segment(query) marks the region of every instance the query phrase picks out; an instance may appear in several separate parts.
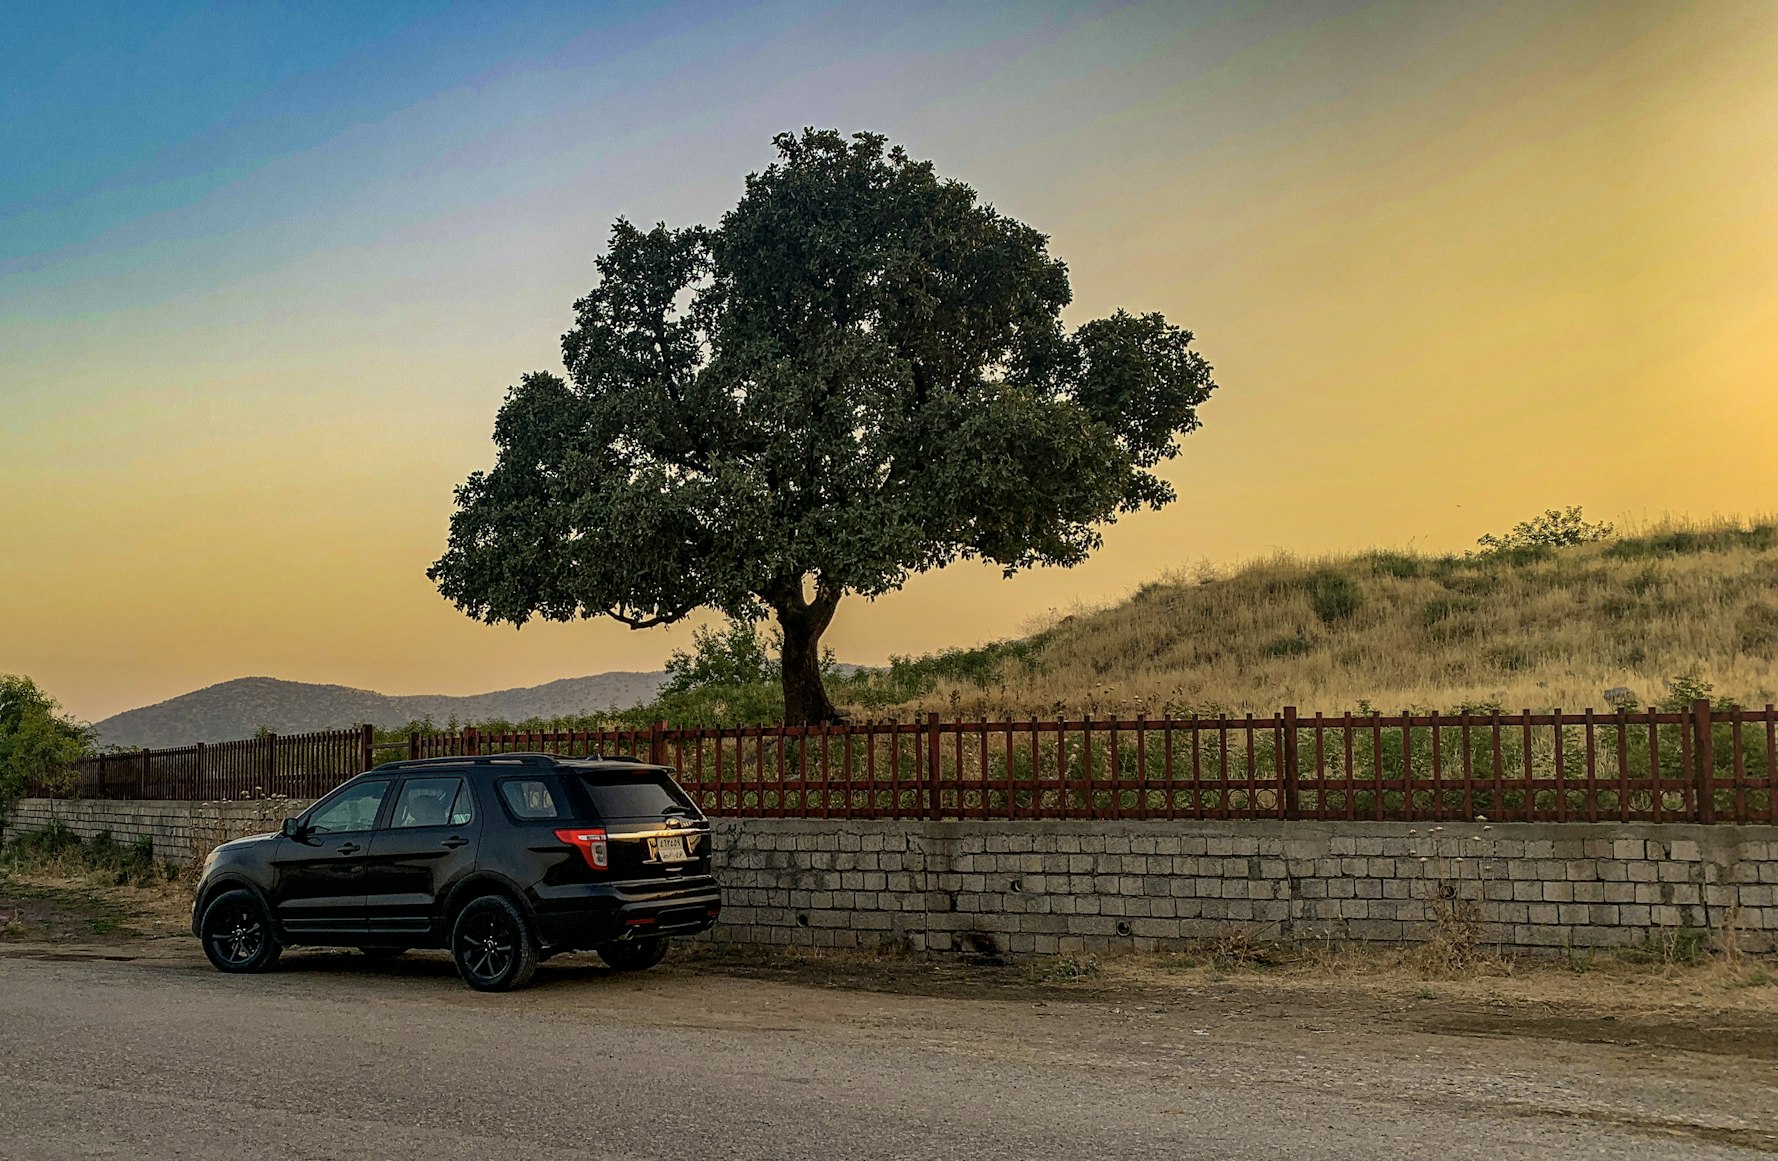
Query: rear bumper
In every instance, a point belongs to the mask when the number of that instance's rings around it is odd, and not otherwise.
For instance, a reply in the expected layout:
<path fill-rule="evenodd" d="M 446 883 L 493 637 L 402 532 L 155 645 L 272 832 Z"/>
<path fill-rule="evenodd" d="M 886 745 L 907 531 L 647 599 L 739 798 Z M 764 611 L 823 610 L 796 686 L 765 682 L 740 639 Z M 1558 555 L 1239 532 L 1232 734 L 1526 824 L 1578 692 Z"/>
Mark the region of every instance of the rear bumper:
<path fill-rule="evenodd" d="M 537 888 L 532 901 L 540 938 L 545 946 L 557 948 L 589 948 L 626 939 L 696 934 L 714 925 L 721 909 L 720 886 L 713 877 L 702 876 L 686 880 L 579 884 Z"/>

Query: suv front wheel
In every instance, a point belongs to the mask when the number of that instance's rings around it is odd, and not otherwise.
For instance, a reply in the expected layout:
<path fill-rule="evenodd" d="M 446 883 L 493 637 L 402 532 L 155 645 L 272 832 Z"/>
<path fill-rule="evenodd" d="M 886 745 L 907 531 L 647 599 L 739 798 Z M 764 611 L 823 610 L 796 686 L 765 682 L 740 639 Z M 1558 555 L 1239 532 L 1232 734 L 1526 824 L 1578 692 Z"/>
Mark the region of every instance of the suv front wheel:
<path fill-rule="evenodd" d="M 473 989 L 492 992 L 520 989 L 530 982 L 540 959 L 537 941 L 524 915 L 512 901 L 502 896 L 492 895 L 477 898 L 464 907 L 453 926 L 452 954 L 462 980 Z"/>
<path fill-rule="evenodd" d="M 282 949 L 272 932 L 266 908 L 258 896 L 248 889 L 234 889 L 221 894 L 206 907 L 198 928 L 206 956 L 217 969 L 230 973 L 251 973 L 267 970 L 279 959 Z"/>

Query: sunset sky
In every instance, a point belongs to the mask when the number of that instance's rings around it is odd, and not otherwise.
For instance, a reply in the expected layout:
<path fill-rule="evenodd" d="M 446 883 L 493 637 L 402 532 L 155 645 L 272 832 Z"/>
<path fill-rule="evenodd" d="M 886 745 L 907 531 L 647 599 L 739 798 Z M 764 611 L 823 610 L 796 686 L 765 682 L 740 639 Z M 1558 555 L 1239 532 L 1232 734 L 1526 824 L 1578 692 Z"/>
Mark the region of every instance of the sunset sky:
<path fill-rule="evenodd" d="M 1778 507 L 1778 3 L 1366 3 L 162 4 L 9 4 L 0 19 L 0 672 L 26 672 L 88 720 L 244 674 L 347 684 L 394 693 L 467 693 L 616 669 L 657 668 L 688 628 L 633 632 L 609 622 L 482 627 L 439 598 L 423 571 L 442 551 L 454 484 L 492 462 L 491 421 L 506 389 L 528 370 L 560 367 L 559 340 L 613 218 L 712 224 L 771 155 L 772 134 L 805 126 L 879 131 L 1049 236 L 1073 276 L 1073 323 L 1127 306 L 1192 328 L 1222 387 L 1170 468 L 1180 502 L 1121 522 L 1090 564 L 1012 579 L 971 564 L 915 579 L 900 595 L 842 604 L 829 642 L 856 663 L 1012 634 L 1049 611 L 1111 600 L 1170 567 L 1390 544 L 1450 551 L 1552 505 L 1582 504 L 1594 519 L 1768 512 Z"/>

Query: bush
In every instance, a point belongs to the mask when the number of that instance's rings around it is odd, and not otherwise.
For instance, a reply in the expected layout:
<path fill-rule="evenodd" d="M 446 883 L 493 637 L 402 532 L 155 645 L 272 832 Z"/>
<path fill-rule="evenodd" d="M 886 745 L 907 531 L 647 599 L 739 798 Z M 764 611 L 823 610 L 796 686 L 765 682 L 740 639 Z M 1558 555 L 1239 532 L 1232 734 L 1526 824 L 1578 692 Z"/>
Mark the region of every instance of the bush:
<path fill-rule="evenodd" d="M 1590 523 L 1583 518 L 1581 506 L 1571 506 L 1564 509 L 1548 509 L 1541 515 L 1515 525 L 1510 531 L 1500 536 L 1485 534 L 1476 541 L 1485 553 L 1490 554 L 1528 549 L 1552 549 L 1589 543 L 1610 539 L 1614 527 L 1607 523 Z"/>
<path fill-rule="evenodd" d="M 1037 671 L 1036 655 L 1052 635 L 1046 632 L 1027 638 L 992 642 L 976 648 L 947 650 L 915 658 L 895 656 L 886 670 L 863 670 L 833 682 L 832 691 L 836 702 L 847 702 L 869 709 L 881 709 L 912 701 L 931 693 L 944 681 L 968 684 L 984 690 L 1005 680 L 1012 665 L 1029 674 Z"/>
<path fill-rule="evenodd" d="M 1742 650 L 1750 654 L 1770 658 L 1778 648 L 1778 605 L 1763 601 L 1756 601 L 1748 606 L 1743 612 L 1740 626 Z"/>
<path fill-rule="evenodd" d="M 1460 595 L 1433 599 L 1422 607 L 1420 618 L 1423 628 L 1429 629 L 1454 617 L 1477 610 L 1481 604 L 1476 598 Z"/>
<path fill-rule="evenodd" d="M 760 638 L 756 621 L 733 618 L 722 631 L 710 626 L 694 629 L 692 651 L 673 650 L 665 665 L 668 676 L 662 687 L 662 694 L 678 694 L 706 686 L 740 686 L 778 682 L 780 664 Z"/>
<path fill-rule="evenodd" d="M 1638 537 L 1621 539 L 1606 549 L 1606 556 L 1625 560 L 1739 550 L 1766 551 L 1778 545 L 1778 525 L 1756 525 L 1749 528 L 1679 529 Z"/>
<path fill-rule="evenodd" d="M 1302 656 L 1312 651 L 1315 643 L 1300 629 L 1295 633 L 1275 639 L 1264 646 L 1261 651 L 1265 656 L 1279 658 Z"/>
<path fill-rule="evenodd" d="M 1422 563 L 1419 557 L 1397 552 L 1380 550 L 1371 553 L 1365 558 L 1369 563 L 1373 573 L 1403 579 L 1418 577 L 1422 572 Z"/>
<path fill-rule="evenodd" d="M 118 843 L 109 832 L 102 832 L 84 841 L 58 819 L 37 830 L 23 833 L 0 849 L 0 868 L 25 872 L 47 872 L 70 876 L 92 877 L 117 885 L 149 886 L 175 877 L 172 868 L 156 866 L 152 841 L 145 837 L 128 844 Z"/>
<path fill-rule="evenodd" d="M 1354 616 L 1363 603 L 1363 595 L 1357 584 L 1343 572 L 1331 569 L 1323 569 L 1311 575 L 1308 580 L 1310 600 L 1316 614 L 1324 624 L 1331 625 Z"/>

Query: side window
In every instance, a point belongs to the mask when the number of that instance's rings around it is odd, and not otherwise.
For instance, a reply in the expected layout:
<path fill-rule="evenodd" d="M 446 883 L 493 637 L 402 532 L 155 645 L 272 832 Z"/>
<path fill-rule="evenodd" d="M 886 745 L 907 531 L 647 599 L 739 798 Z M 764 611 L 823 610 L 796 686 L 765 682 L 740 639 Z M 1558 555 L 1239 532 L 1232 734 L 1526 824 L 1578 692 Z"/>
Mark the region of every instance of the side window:
<path fill-rule="evenodd" d="M 372 828 L 389 785 L 387 781 L 378 780 L 350 787 L 322 805 L 309 816 L 308 827 L 313 834 L 325 834 L 368 831 Z"/>
<path fill-rule="evenodd" d="M 455 777 L 432 777 L 428 778 L 411 778 L 404 782 L 389 823 L 390 828 L 428 827 L 466 824 L 474 818 L 471 800 L 463 780 Z"/>
<path fill-rule="evenodd" d="M 561 817 L 557 802 L 557 796 L 548 782 L 538 779 L 510 779 L 500 783 L 501 794 L 514 816 L 521 820 L 555 819 Z"/>
<path fill-rule="evenodd" d="M 474 791 L 466 781 L 461 784 L 449 815 L 449 826 L 465 826 L 474 820 Z"/>

